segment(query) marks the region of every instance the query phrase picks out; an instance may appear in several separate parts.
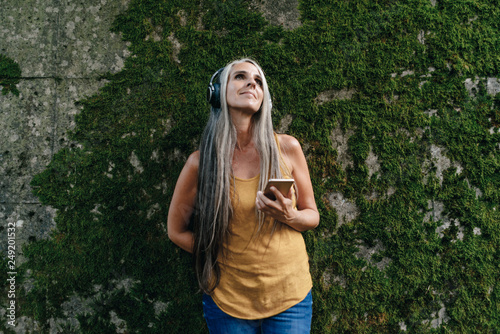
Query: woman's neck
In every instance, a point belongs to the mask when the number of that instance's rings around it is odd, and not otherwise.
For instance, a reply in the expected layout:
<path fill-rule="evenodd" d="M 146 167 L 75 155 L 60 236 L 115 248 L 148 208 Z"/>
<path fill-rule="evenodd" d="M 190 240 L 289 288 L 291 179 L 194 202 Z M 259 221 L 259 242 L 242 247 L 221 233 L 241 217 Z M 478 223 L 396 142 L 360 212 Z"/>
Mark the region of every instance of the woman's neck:
<path fill-rule="evenodd" d="M 242 151 L 249 146 L 253 146 L 253 125 L 252 116 L 250 115 L 239 113 L 231 113 L 232 121 L 235 126 L 237 134 L 237 139 L 236 148 Z"/>
<path fill-rule="evenodd" d="M 233 123 L 236 129 L 237 136 L 237 140 L 234 152 L 232 164 L 233 174 L 236 177 L 244 179 L 251 179 L 260 173 L 260 159 L 253 138 L 253 124 L 252 115 L 241 112 L 236 112 L 232 111 L 231 115 Z"/>

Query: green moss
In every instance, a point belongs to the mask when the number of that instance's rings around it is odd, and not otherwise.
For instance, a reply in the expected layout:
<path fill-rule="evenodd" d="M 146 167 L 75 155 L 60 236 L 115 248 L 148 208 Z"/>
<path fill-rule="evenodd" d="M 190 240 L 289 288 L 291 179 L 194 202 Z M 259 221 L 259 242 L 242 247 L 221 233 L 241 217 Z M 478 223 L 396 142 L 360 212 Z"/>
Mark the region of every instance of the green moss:
<path fill-rule="evenodd" d="M 10 92 L 18 97 L 19 93 L 16 85 L 18 84 L 21 76 L 21 71 L 19 66 L 16 62 L 9 58 L 1 54 L 0 55 L 0 83 L 2 95 L 6 95 Z"/>
<path fill-rule="evenodd" d="M 24 250 L 36 285 L 25 297 L 24 310 L 45 325 L 50 317 L 63 316 L 61 305 L 74 293 L 88 300 L 93 311 L 79 316 L 82 332 L 113 332 L 110 311 L 125 321 L 130 332 L 206 333 L 189 256 L 169 242 L 165 230 L 169 202 L 178 175 L 187 155 L 195 149 L 208 114 L 205 91 L 210 74 L 229 61 L 246 55 L 256 58 L 267 73 L 276 111 L 273 121 L 276 126 L 286 114 L 294 118 L 287 132 L 299 138 L 306 152 L 321 218 L 320 227 L 304 234 L 310 255 L 315 297 L 313 333 L 340 332 L 398 332 L 403 326 L 410 332 L 494 332 L 499 326 L 498 270 L 500 242 L 500 219 L 499 100 L 487 94 L 483 78 L 472 98 L 465 89 L 464 80 L 500 75 L 499 10 L 493 1 L 438 1 L 434 7 L 429 1 L 300 1 L 302 26 L 290 32 L 270 25 L 245 0 L 213 1 L 131 1 L 128 11 L 116 19 L 113 29 L 129 41 L 131 54 L 123 71 L 106 77 L 110 82 L 94 96 L 80 102 L 84 107 L 71 138 L 82 146 L 59 151 L 45 171 L 35 177 L 32 185 L 41 201 L 58 209 L 57 227 L 49 240 L 34 242 Z M 359 210 L 355 219 L 340 226 L 339 208 L 331 207 L 328 195 L 338 191 Z M 344 169 L 330 137 L 336 127 L 352 133 L 347 142 L 352 165 Z M 352 97 L 318 104 L 315 100 L 322 91 L 353 91 Z M 430 149 L 438 146 L 451 167 L 442 171 Z M 377 158 L 380 170 L 371 176 L 366 160 L 371 151 Z M 432 323 L 444 307 L 446 318 L 437 330 Z M 183 46 L 174 59 L 173 37 Z M 361 247 L 375 250 L 368 258 L 361 256 Z M 435 216 L 432 205 L 443 205 L 442 213 Z M 118 284 L 127 278 L 133 282 L 131 289 Z M 159 42 L 147 37 L 154 33 L 163 38 Z M 164 311 L 154 313 L 159 301 Z"/>

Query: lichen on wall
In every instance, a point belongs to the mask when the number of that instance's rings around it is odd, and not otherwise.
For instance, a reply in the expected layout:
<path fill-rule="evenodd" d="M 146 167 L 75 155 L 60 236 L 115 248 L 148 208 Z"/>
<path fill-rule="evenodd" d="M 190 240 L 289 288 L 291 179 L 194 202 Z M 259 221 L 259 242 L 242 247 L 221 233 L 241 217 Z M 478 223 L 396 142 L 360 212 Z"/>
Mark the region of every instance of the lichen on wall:
<path fill-rule="evenodd" d="M 320 227 L 304 233 L 310 257 L 314 300 L 313 333 L 346 332 L 494 332 L 499 326 L 499 297 L 500 190 L 500 100 L 496 78 L 500 76 L 499 41 L 500 10 L 490 1 L 300 1 L 300 24 L 292 29 L 268 22 L 251 1 L 134 1 L 115 21 L 113 30 L 129 42 L 129 55 L 121 72 L 105 76 L 110 83 L 85 100 L 70 139 L 80 145 L 58 151 L 49 165 L 32 183 L 41 202 L 59 209 L 51 239 L 34 242 L 26 247 L 25 277 L 36 283 L 23 297 L 23 310 L 45 327 L 55 320 L 67 331 L 96 332 L 206 333 L 190 257 L 167 240 L 165 225 L 170 197 L 184 160 L 195 149 L 208 114 L 204 91 L 213 72 L 229 61 L 246 55 L 254 58 L 264 67 L 273 97 L 274 125 L 299 139 L 307 157 L 321 218 Z"/>

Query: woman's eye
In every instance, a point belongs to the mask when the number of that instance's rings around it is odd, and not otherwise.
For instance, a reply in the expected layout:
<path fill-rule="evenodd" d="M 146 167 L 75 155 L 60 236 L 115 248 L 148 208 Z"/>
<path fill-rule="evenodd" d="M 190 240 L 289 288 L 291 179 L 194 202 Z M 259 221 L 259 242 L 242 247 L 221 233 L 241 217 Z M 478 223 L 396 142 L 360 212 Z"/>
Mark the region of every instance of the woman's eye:
<path fill-rule="evenodd" d="M 263 84 L 261 80 L 257 79 L 256 81 L 259 86 L 262 86 Z"/>
<path fill-rule="evenodd" d="M 239 79 L 243 78 L 243 74 L 237 74 L 235 77 L 235 79 Z"/>

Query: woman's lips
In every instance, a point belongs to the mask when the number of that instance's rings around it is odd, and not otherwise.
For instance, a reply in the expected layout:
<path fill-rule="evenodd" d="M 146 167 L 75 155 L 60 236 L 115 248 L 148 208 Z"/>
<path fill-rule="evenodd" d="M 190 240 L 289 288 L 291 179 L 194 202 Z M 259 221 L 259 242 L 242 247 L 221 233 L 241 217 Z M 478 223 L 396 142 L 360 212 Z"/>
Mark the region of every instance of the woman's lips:
<path fill-rule="evenodd" d="M 250 94 L 251 95 L 255 98 L 256 98 L 256 96 L 253 92 L 249 91 L 246 91 L 241 93 L 242 95 L 246 94 Z"/>

